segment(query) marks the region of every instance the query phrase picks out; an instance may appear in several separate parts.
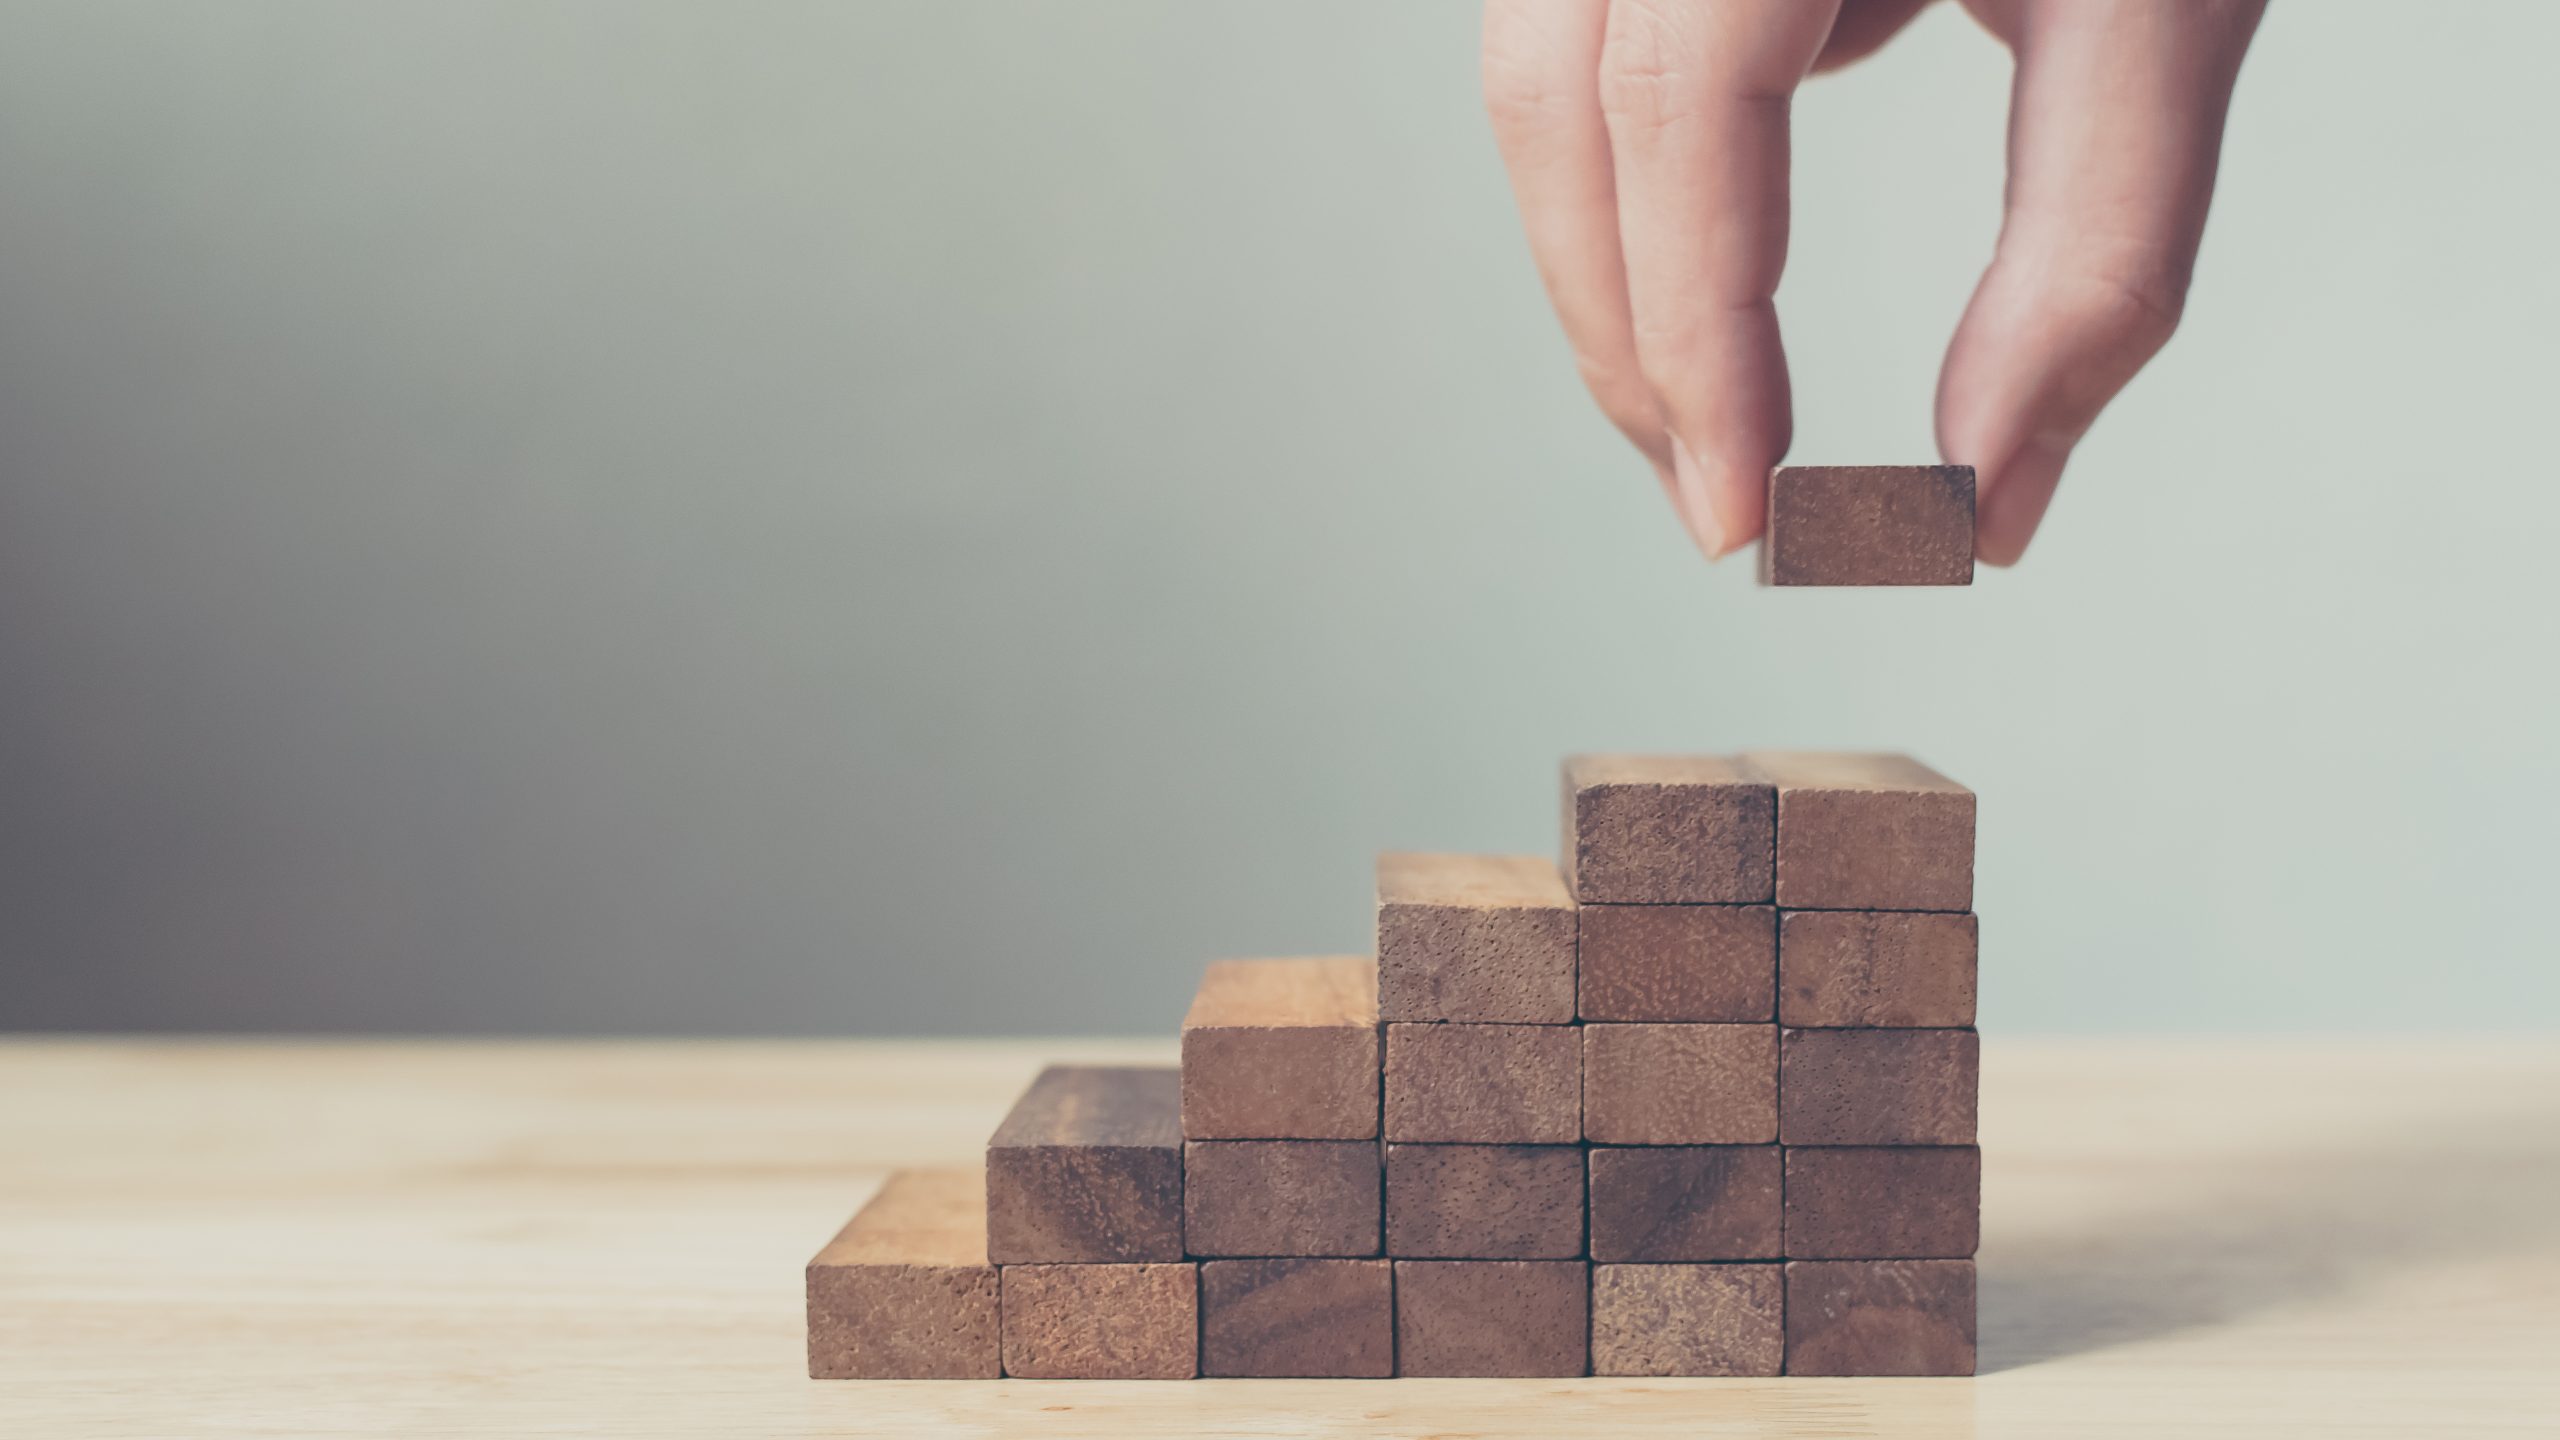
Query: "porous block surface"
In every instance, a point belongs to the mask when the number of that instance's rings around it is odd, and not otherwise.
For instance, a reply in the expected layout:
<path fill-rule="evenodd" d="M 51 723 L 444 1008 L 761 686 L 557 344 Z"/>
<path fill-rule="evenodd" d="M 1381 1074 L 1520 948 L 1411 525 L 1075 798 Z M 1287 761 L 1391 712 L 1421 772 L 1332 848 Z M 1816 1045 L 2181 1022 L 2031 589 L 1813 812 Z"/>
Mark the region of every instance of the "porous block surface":
<path fill-rule="evenodd" d="M 1790 1261 L 1786 1265 L 1786 1373 L 1793 1375 L 1852 1376 L 1972 1375 L 1976 1364 L 1976 1272 L 1972 1260 Z"/>
<path fill-rule="evenodd" d="M 1824 1027 L 1957 1028 L 1971 1026 L 1975 1020 L 1978 937 L 1978 918 L 1970 913 L 1792 910 L 1781 913 L 1778 923 L 1779 1020 L 1789 1026 Z"/>
<path fill-rule="evenodd" d="M 1783 1172 L 1778 1146 L 1594 1147 L 1589 1153 L 1589 1256 L 1596 1262 L 1688 1262 L 1774 1260 L 1782 1256 Z"/>
<path fill-rule="evenodd" d="M 1619 1376 L 1773 1376 L 1781 1374 L 1785 1352 L 1784 1283 L 1780 1265 L 1770 1264 L 1603 1264 L 1594 1266 L 1591 1279 L 1592 1374 Z"/>
<path fill-rule="evenodd" d="M 1785 1252 L 1790 1258 L 1823 1259 L 1969 1258 L 1975 1254 L 1979 1242 L 1981 1169 L 1980 1150 L 1972 1145 L 1891 1147 L 1789 1147 L 1785 1154 Z"/>
<path fill-rule="evenodd" d="M 1779 1139 L 1789 1146 L 1959 1146 L 1976 1143 L 1979 1064 L 1979 1035 L 1971 1029 L 1788 1029 L 1781 1042 Z"/>
<path fill-rule="evenodd" d="M 1774 794 L 1771 785 L 1728 757 L 1614 754 L 1570 756 L 1563 769 L 1563 848 L 1567 883 L 1576 899 L 1585 903 L 1682 904 L 1754 904 L 1773 899 Z"/>
<path fill-rule="evenodd" d="M 1770 479 L 1761 568 L 1763 583 L 1780 586 L 1962 586 L 1971 584 L 1974 569 L 1975 473 L 1970 466 L 1923 465 L 1915 466 L 1789 466 L 1776 468 Z"/>
<path fill-rule="evenodd" d="M 1378 1133 L 1380 1062 L 1376 961 L 1369 955 L 1222 961 L 1209 965 L 1181 1029 L 1181 1122 L 1185 1136 L 1196 1139 L 1373 1139 Z"/>
<path fill-rule="evenodd" d="M 1580 925 L 1579 1016 L 1586 1021 L 1766 1023 L 1774 1018 L 1778 947 L 1776 910 L 1765 905 L 1594 905 L 1582 907 Z"/>
<path fill-rule="evenodd" d="M 984 1184 L 978 1169 L 894 1172 L 876 1194 L 806 1266 L 807 1358 L 811 1378 L 913 1379 L 982 1379 L 1001 1374 L 997 1271 L 986 1259 Z"/>
<path fill-rule="evenodd" d="M 1210 1260 L 1200 1265 L 1201 1373 L 1206 1376 L 1263 1377 L 1384 1378 L 1394 1374 L 1392 1262 L 1382 1259 L 1286 1259 Z"/>
<path fill-rule="evenodd" d="M 1191 1141 L 1185 1147 L 1185 1243 L 1192 1256 L 1371 1256 L 1380 1252 L 1381 1181 L 1379 1147 L 1375 1141 Z"/>
<path fill-rule="evenodd" d="M 1377 864 L 1377 962 L 1380 1014 L 1387 1021 L 1564 1024 L 1574 1016 L 1576 918 L 1574 906 L 1554 862 L 1539 857 L 1388 853 Z"/>
<path fill-rule="evenodd" d="M 1583 1151 L 1579 1146 L 1388 1145 L 1386 1163 L 1386 1252 L 1397 1257 L 1533 1259 L 1572 1258 L 1583 1254 L 1585 1188 Z"/>
<path fill-rule="evenodd" d="M 1198 1317 L 1196 1266 L 1177 1264 L 1062 1264 L 1006 1265 L 1000 1270 L 1004 1373 L 1015 1377 L 1051 1379 L 1190 1379 L 1197 1373 Z"/>
<path fill-rule="evenodd" d="M 1391 1024 L 1386 1027 L 1384 1134 L 1389 1141 L 1488 1144 L 1568 1144 L 1581 1137 L 1582 1026 L 1463 1024 Z"/>
<path fill-rule="evenodd" d="M 1589 1343 L 1589 1268 L 1580 1261 L 1397 1260 L 1395 1266 L 1398 1373 L 1411 1376 L 1574 1376 L 1586 1373 Z"/>
<path fill-rule="evenodd" d="M 1179 1073 L 1175 1068 L 1054 1066 L 1039 1074 L 989 1141 L 986 1160 L 987 1256 L 999 1264 L 1177 1261 L 1184 1257 Z"/>
<path fill-rule="evenodd" d="M 1777 822 L 1775 897 L 1780 908 L 1967 912 L 1972 906 L 1976 805 L 1974 793 L 1907 755 L 1787 751 L 1757 751 L 1741 757 L 1748 768 L 1775 787 Z"/>
<path fill-rule="evenodd" d="M 1595 1024 L 1584 1027 L 1584 1135 L 1591 1142 L 1612 1145 L 1756 1145 L 1777 1140 L 1779 1099 L 1778 1032 L 1774 1025 Z"/>

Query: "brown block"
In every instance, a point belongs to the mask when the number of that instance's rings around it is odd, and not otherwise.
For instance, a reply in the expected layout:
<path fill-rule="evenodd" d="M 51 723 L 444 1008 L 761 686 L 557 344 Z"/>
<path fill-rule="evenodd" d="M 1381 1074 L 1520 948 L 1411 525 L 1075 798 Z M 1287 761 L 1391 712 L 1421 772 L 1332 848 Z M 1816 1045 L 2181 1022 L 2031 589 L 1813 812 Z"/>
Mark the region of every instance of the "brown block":
<path fill-rule="evenodd" d="M 1949 1146 L 1973 1144 L 1977 1140 L 1978 1034 L 1971 1029 L 1787 1029 L 1781 1043 L 1779 1138 L 1789 1146 Z"/>
<path fill-rule="evenodd" d="M 1392 1274 L 1387 1259 L 1286 1259 L 1212 1260 L 1200 1266 L 1201 1370 L 1206 1376 L 1265 1377 L 1385 1378 L 1394 1372 Z"/>
<path fill-rule="evenodd" d="M 1008 1376 L 1047 1379 L 1191 1379 L 1197 1372 L 1198 1312 L 1196 1266 L 1179 1264 L 1032 1264 L 1001 1267 L 1003 1362 Z"/>
<path fill-rule="evenodd" d="M 1981 1155 L 1977 1146 L 1925 1147 L 1788 1147 L 1785 1154 L 1785 1253 L 1789 1258 L 1823 1259 L 1971 1258 L 1979 1243 Z"/>
<path fill-rule="evenodd" d="M 1389 853 L 1377 865 L 1379 1004 L 1386 1021 L 1565 1024 L 1574 1014 L 1576 919 L 1573 903 L 1553 862 L 1535 857 Z"/>
<path fill-rule="evenodd" d="M 1873 910 L 1968 911 L 1972 906 L 1976 803 L 1972 792 L 1906 755 L 1768 751 L 1742 756 L 1751 770 L 1774 783 L 1777 796 L 1776 903 L 1782 908 Z"/>
<path fill-rule="evenodd" d="M 1682 1262 L 1774 1260 L 1782 1256 L 1782 1169 L 1778 1146 L 1592 1148 L 1589 1154 L 1589 1253 L 1594 1262 Z"/>
<path fill-rule="evenodd" d="M 1972 1260 L 1790 1261 L 1786 1265 L 1786 1373 L 1793 1375 L 1861 1376 L 1972 1375 L 1975 1370 L 1976 1271 Z"/>
<path fill-rule="evenodd" d="M 1396 1336 L 1399 1374 L 1410 1376 L 1577 1376 L 1586 1373 L 1589 1329 L 1588 1269 L 1581 1261 L 1399 1260 L 1395 1262 Z"/>
<path fill-rule="evenodd" d="M 1975 1023 L 1978 923 L 1972 913 L 1789 910 L 1778 921 L 1779 1020 L 1790 1026 L 1960 1028 Z"/>
<path fill-rule="evenodd" d="M 1177 1261 L 1183 1258 L 1179 1073 L 1171 1068 L 1050 1067 L 1037 1076 L 989 1141 L 986 1164 L 988 1257 L 998 1263 Z"/>
<path fill-rule="evenodd" d="M 1568 1026 L 1457 1024 L 1389 1024 L 1385 1050 L 1384 1136 L 1387 1140 L 1430 1143 L 1539 1144 L 1570 1143 L 1581 1138 L 1582 1028 Z"/>
<path fill-rule="evenodd" d="M 1584 1027 L 1584 1135 L 1591 1142 L 1615 1145 L 1763 1145 L 1778 1139 L 1779 1082 L 1775 1025 L 1597 1024 Z"/>
<path fill-rule="evenodd" d="M 1758 904 L 1773 899 L 1774 796 L 1769 784 L 1726 757 L 1700 756 L 1585 755 L 1568 758 L 1563 771 L 1565 875 L 1574 897 L 1585 903 L 1658 904 Z"/>
<path fill-rule="evenodd" d="M 1584 1153 L 1579 1146 L 1443 1145 L 1389 1144 L 1386 1161 L 1386 1232 L 1388 1253 L 1401 1258 L 1555 1259 L 1579 1257 L 1584 1251 Z"/>
<path fill-rule="evenodd" d="M 1763 583 L 1784 586 L 1959 586 L 1971 584 L 1974 564 L 1975 474 L 1970 466 L 1797 466 L 1776 468 L 1771 477 L 1761 571 Z"/>
<path fill-rule="evenodd" d="M 1776 911 L 1770 906 L 1678 905 L 1587 905 L 1581 910 L 1579 1012 L 1584 1021 L 1767 1022 L 1774 1019 L 1777 945 Z"/>
<path fill-rule="evenodd" d="M 805 1268 L 808 1370 L 811 1378 L 916 1379 L 994 1378 L 1000 1371 L 998 1278 L 986 1258 L 984 1181 L 976 1169 L 897 1171 Z"/>
<path fill-rule="evenodd" d="M 1381 1191 L 1379 1146 L 1375 1141 L 1193 1141 L 1185 1143 L 1185 1245 L 1194 1256 L 1371 1256 L 1380 1253 Z"/>
<path fill-rule="evenodd" d="M 1778 1264 L 1595 1264 L 1591 1278 L 1592 1374 L 1616 1376 L 1775 1376 L 1781 1373 L 1785 1350 L 1784 1281 Z"/>
<path fill-rule="evenodd" d="M 1378 1133 L 1380 1057 L 1376 961 L 1366 954 L 1296 959 L 1226 961 L 1210 964 L 1182 1026 L 1182 1132 L 1191 1139 L 1374 1139 Z"/>

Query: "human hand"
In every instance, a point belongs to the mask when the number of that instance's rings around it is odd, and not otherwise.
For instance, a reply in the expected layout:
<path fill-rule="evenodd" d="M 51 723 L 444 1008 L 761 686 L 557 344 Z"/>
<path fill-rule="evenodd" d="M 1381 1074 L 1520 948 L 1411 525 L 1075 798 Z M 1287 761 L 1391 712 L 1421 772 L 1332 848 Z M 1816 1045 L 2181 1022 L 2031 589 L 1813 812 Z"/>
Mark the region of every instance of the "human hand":
<path fill-rule="evenodd" d="M 1872 54 L 1929 0 L 1487 0 L 1483 48 L 1485 96 L 1537 264 L 1592 395 L 1652 465 L 1698 546 L 1712 559 L 1749 544 L 1764 525 L 1767 476 L 1791 443 L 1790 392 L 1774 303 L 1788 237 L 1788 110 L 1804 77 Z M 1946 459 L 1977 470 L 1977 554 L 1986 564 L 2013 564 L 2036 531 L 2074 444 L 2177 326 L 2210 203 L 2228 100 L 2265 0 L 1963 0 L 1970 12 L 2015 53 L 2005 206 L 1998 246 L 1947 351 L 1936 397 L 1937 440 Z"/>

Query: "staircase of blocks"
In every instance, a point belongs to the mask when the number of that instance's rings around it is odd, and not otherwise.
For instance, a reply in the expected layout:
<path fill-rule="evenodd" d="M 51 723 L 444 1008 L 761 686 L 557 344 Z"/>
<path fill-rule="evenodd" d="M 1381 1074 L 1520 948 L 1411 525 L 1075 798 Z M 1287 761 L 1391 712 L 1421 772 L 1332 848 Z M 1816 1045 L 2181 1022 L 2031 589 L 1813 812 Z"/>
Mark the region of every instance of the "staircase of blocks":
<path fill-rule="evenodd" d="M 1392 853 L 1378 861 L 1375 954 L 1213 963 L 1184 1021 L 1179 1068 L 1052 1067 L 1039 1075 L 988 1141 L 983 1169 L 897 1172 L 806 1268 L 808 1359 L 813 1378 L 1971 1375 L 1980 1181 L 1973 792 L 1902 755 L 1755 752 L 1733 757 L 1581 756 L 1564 763 L 1561 859 Z"/>

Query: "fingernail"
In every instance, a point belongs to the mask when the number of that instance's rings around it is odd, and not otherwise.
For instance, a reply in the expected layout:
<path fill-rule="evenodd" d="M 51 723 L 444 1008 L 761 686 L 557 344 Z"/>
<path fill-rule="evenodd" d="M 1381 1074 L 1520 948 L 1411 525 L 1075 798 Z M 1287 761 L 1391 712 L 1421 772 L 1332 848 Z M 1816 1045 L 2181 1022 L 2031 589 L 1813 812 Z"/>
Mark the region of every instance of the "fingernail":
<path fill-rule="evenodd" d="M 1723 527 L 1714 510 L 1703 471 L 1685 443 L 1675 432 L 1668 437 L 1674 456 L 1675 481 L 1680 497 L 1680 509 L 1695 542 L 1710 562 L 1720 559 L 1725 552 Z"/>

